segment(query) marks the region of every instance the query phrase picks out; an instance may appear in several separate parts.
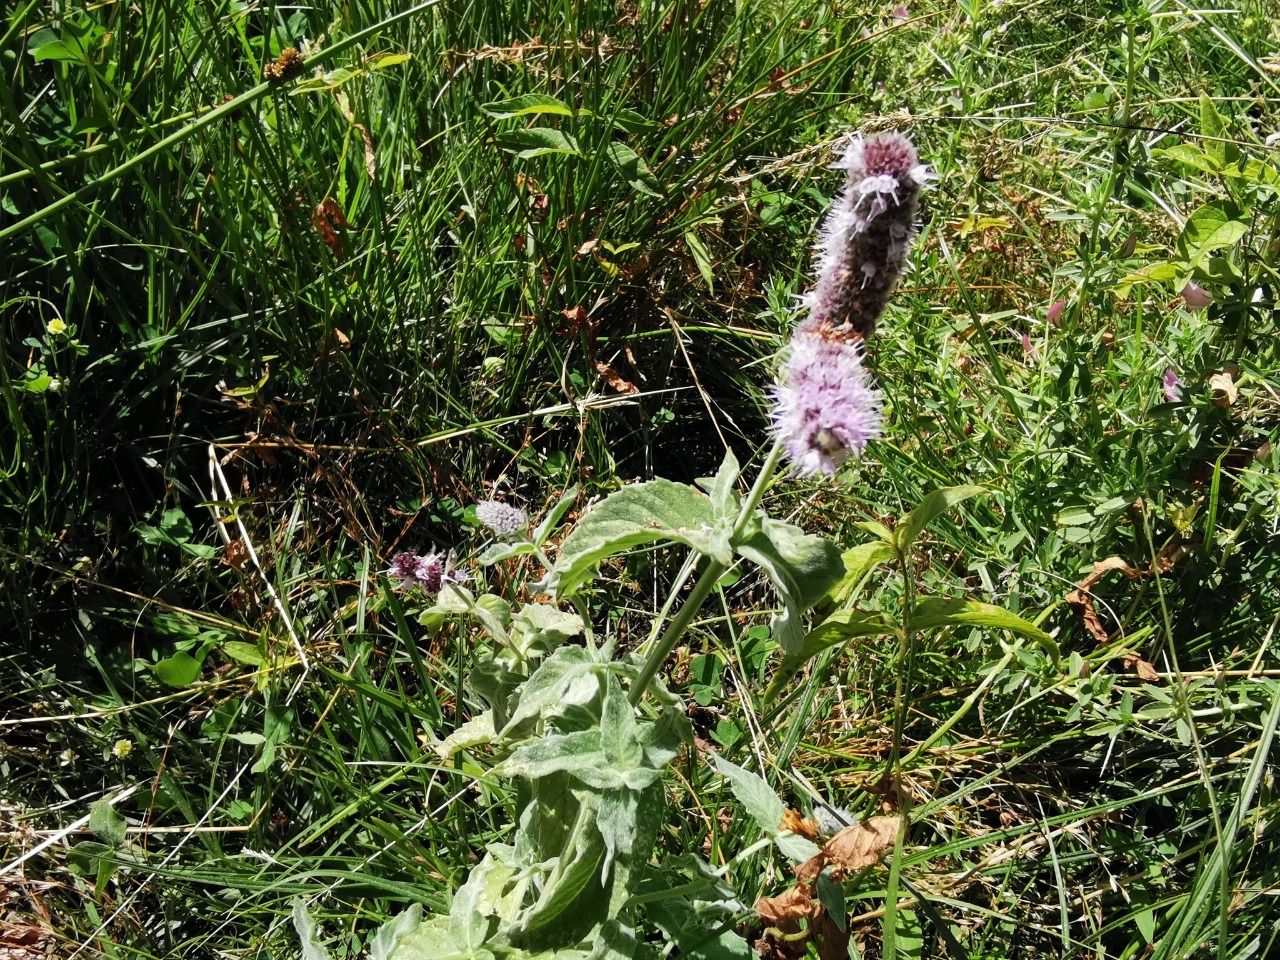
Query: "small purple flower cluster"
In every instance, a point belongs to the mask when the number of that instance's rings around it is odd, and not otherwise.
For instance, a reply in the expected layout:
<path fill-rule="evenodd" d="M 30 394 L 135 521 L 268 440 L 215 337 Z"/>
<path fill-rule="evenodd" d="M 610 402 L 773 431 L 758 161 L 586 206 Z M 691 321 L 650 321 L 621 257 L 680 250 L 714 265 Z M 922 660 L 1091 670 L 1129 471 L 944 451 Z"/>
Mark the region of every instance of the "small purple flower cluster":
<path fill-rule="evenodd" d="M 847 172 L 847 181 L 822 228 L 816 249 L 820 278 L 805 303 L 810 312 L 794 333 L 784 381 L 776 388 L 775 427 L 790 456 L 802 474 L 833 473 L 881 431 L 881 398 L 862 364 L 866 341 L 871 337 L 903 270 L 916 233 L 915 222 L 919 195 L 932 176 L 908 138 L 896 132 L 853 138 L 843 158 L 832 166 Z"/>
<path fill-rule="evenodd" d="M 462 584 L 467 578 L 464 574 L 453 567 L 453 556 L 432 552 L 422 556 L 410 551 L 404 551 L 394 555 L 386 575 L 398 581 L 399 588 L 406 591 L 418 587 L 428 594 L 437 594 L 446 584 Z"/>

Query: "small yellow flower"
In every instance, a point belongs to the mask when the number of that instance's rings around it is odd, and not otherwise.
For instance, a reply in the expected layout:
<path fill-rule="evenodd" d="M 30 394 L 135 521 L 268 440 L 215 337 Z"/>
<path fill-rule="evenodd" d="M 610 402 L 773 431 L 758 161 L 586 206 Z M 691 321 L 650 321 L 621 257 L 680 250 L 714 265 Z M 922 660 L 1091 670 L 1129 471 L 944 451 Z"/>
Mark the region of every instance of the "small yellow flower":
<path fill-rule="evenodd" d="M 67 326 L 65 322 L 58 317 L 48 322 L 47 329 L 48 334 L 54 336 L 60 335 L 66 332 Z"/>
<path fill-rule="evenodd" d="M 130 739 L 118 739 L 112 748 L 112 752 L 117 759 L 123 759 L 130 755 L 134 746 Z"/>
<path fill-rule="evenodd" d="M 70 765 L 76 758 L 74 751 L 69 748 L 61 752 L 59 757 L 62 766 Z"/>

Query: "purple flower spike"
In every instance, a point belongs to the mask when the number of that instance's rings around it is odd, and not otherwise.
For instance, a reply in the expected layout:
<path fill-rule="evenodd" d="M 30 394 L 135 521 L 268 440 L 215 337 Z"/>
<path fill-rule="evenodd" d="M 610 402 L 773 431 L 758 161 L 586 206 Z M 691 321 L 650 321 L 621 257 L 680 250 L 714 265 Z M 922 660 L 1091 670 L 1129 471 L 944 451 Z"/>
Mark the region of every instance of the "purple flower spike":
<path fill-rule="evenodd" d="M 833 167 L 847 171 L 848 179 L 821 230 L 816 249 L 820 274 L 816 287 L 806 299 L 811 313 L 802 326 L 805 330 L 828 329 L 846 338 L 871 336 L 903 269 L 915 235 L 915 220 L 919 193 L 932 176 L 910 141 L 899 133 L 885 133 L 853 140 L 844 155 Z"/>
<path fill-rule="evenodd" d="M 1164 394 L 1167 400 L 1172 403 L 1180 402 L 1182 398 L 1180 387 L 1181 387 L 1181 382 L 1174 369 L 1167 369 L 1163 376 L 1163 386 Z"/>
<path fill-rule="evenodd" d="M 817 333 L 801 330 L 793 338 L 785 382 L 776 387 L 774 416 L 776 432 L 802 474 L 834 474 L 852 454 L 860 453 L 869 440 L 879 435 L 882 418 L 880 394 L 871 383 L 862 361 L 863 348 L 860 342 L 825 338 Z"/>
<path fill-rule="evenodd" d="M 511 536 L 527 525 L 528 519 L 523 510 L 498 501 L 486 501 L 476 504 L 476 518 L 485 526 L 499 536 Z"/>
<path fill-rule="evenodd" d="M 1208 306 L 1213 300 L 1212 296 L 1195 282 L 1188 282 L 1181 292 L 1182 297 L 1187 308 L 1191 310 L 1197 310 Z"/>

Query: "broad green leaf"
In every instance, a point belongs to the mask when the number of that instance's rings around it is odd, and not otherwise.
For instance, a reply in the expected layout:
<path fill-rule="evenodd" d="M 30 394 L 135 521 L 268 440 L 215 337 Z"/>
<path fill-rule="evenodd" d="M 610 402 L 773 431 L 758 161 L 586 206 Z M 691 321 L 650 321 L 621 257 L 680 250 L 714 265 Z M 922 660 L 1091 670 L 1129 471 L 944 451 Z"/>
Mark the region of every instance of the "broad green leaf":
<path fill-rule="evenodd" d="M 858 528 L 862 529 L 876 537 L 882 541 L 891 545 L 895 543 L 895 533 L 883 524 L 877 521 L 861 521 L 854 524 Z"/>
<path fill-rule="evenodd" d="M 368 67 L 373 70 L 382 70 L 397 66 L 412 60 L 412 55 L 407 53 L 400 53 L 396 54 L 388 53 L 375 55 L 369 59 L 367 63 Z"/>
<path fill-rule="evenodd" d="M 29 392 L 39 394 L 45 393 L 53 383 L 53 378 L 47 374 L 39 374 L 18 382 L 21 388 Z"/>
<path fill-rule="evenodd" d="M 941 626 L 964 626 L 1003 630 L 1032 639 L 1057 659 L 1059 655 L 1058 645 L 1049 634 L 1012 612 L 1000 607 L 974 600 L 933 597 L 918 602 L 912 613 L 911 628 L 915 630 L 925 630 Z"/>
<path fill-rule="evenodd" d="M 987 492 L 987 488 L 975 485 L 961 485 L 937 490 L 927 495 L 915 509 L 900 521 L 894 533 L 894 542 L 900 554 L 906 556 L 922 531 L 935 519 L 958 503 Z"/>
<path fill-rule="evenodd" d="M 600 797 L 596 825 L 605 846 L 605 853 L 602 863 L 601 882 L 606 884 L 609 870 L 617 856 L 627 857 L 631 854 L 635 837 L 639 792 L 632 790 L 605 790 Z"/>
<path fill-rule="evenodd" d="M 1201 92 L 1199 100 L 1200 126 L 1200 135 L 1206 138 L 1203 142 L 1206 153 L 1223 164 L 1235 163 L 1239 156 L 1239 148 L 1233 143 L 1221 142 L 1229 138 L 1230 133 L 1224 120 L 1217 110 L 1213 100 L 1206 93 Z"/>
<path fill-rule="evenodd" d="M 560 153 L 578 156 L 580 151 L 577 141 L 571 136 L 553 128 L 536 127 L 531 129 L 511 131 L 497 135 L 495 141 L 501 149 L 513 152 L 519 159 L 528 159 L 548 154 Z"/>
<path fill-rule="evenodd" d="M 574 111 L 562 101 L 554 97 L 541 94 L 533 93 L 509 99 L 482 104 L 478 109 L 494 119 L 507 119 L 520 116 L 539 114 L 548 114 L 569 117 L 574 116 Z"/>
<path fill-rule="evenodd" d="M 331 960 L 329 953 L 320 941 L 314 920 L 310 916 L 301 897 L 293 899 L 291 915 L 292 923 L 300 941 L 302 956 L 302 960 Z"/>
<path fill-rule="evenodd" d="M 679 956 L 701 960 L 749 960 L 756 957 L 746 940 L 733 931 L 734 921 L 744 908 L 732 889 L 719 877 L 711 866 L 694 854 L 683 854 L 676 857 L 666 856 L 660 867 L 652 871 L 636 892 L 645 897 L 644 911 L 650 922 L 657 926 L 676 947 Z M 665 890 L 673 894 L 656 900 L 649 898 Z"/>
<path fill-rule="evenodd" d="M 605 854 L 605 843 L 597 830 L 585 825 L 574 833 L 577 842 L 571 841 L 569 849 L 561 857 L 573 855 L 567 864 L 561 861 L 549 879 L 539 899 L 522 918 L 523 933 L 535 933 L 555 923 L 557 936 L 563 936 L 566 928 L 582 924 L 585 915 L 594 914 L 598 916 L 604 913 L 603 892 L 599 890 L 600 866 Z"/>
<path fill-rule="evenodd" d="M 203 662 L 182 651 L 178 651 L 170 656 L 152 665 L 153 670 L 162 682 L 167 685 L 179 688 L 184 688 L 189 686 L 200 676 Z"/>
<path fill-rule="evenodd" d="M 734 795 L 758 826 L 767 836 L 775 838 L 779 836 L 785 808 L 783 802 L 765 780 L 753 772 L 738 766 L 717 753 L 712 756 L 713 763 L 718 771 L 728 779 Z"/>
<path fill-rule="evenodd" d="M 576 502 L 579 491 L 577 484 L 570 486 L 563 492 L 555 505 L 548 513 L 534 531 L 531 538 L 534 544 L 540 546 L 544 544 L 551 533 L 564 515 Z"/>
<path fill-rule="evenodd" d="M 1232 246 L 1247 233 L 1247 225 L 1229 214 L 1222 203 L 1210 203 L 1199 208 L 1189 218 L 1177 242 L 1178 255 L 1192 271 L 1201 264 L 1214 251 Z"/>
<path fill-rule="evenodd" d="M 819 536 L 806 534 L 801 528 L 766 517 L 755 532 L 744 542 L 738 545 L 738 553 L 760 566 L 769 576 L 779 594 L 783 610 L 773 618 L 772 628 L 775 638 L 785 653 L 798 652 L 804 640 L 803 619 L 805 612 L 839 581 L 844 570 L 840 551 L 833 543 Z"/>
<path fill-rule="evenodd" d="M 897 555 L 891 544 L 880 541 L 876 541 L 858 545 L 844 552 L 841 557 L 844 568 L 843 577 L 831 592 L 832 604 L 836 607 L 843 607 L 852 597 L 854 593 L 868 575 L 880 564 L 892 559 Z"/>
<path fill-rule="evenodd" d="M 1193 169 L 1210 174 L 1219 174 L 1223 168 L 1221 160 L 1211 157 L 1198 147 L 1188 144 L 1180 144 L 1172 147 L 1152 150 L 1153 155 L 1164 156 Z"/>
<path fill-rule="evenodd" d="M 624 770 L 638 767 L 644 760 L 643 746 L 639 741 L 634 709 L 622 689 L 617 677 L 611 674 L 607 677 L 604 704 L 600 723 L 601 739 L 601 748 L 607 762 L 615 768 Z"/>
<path fill-rule="evenodd" d="M 714 297 L 714 276 L 710 252 L 702 241 L 694 231 L 687 231 L 684 235 L 685 241 L 692 255 L 702 278 L 707 285 L 709 293 Z"/>
<path fill-rule="evenodd" d="M 416 927 L 402 932 L 397 938 L 394 946 L 386 960 L 480 960 L 477 956 L 457 942 L 447 917 L 436 916 L 418 923 Z M 303 960 L 312 960 L 304 954 Z"/>
<path fill-rule="evenodd" d="M 501 776 L 536 780 L 557 772 L 566 772 L 590 785 L 603 784 L 605 789 L 623 787 L 617 771 L 608 770 L 602 747 L 601 733 L 598 728 L 561 734 L 549 733 L 527 742 L 494 769 Z"/>
<path fill-rule="evenodd" d="M 126 819 L 104 798 L 93 803 L 90 809 L 89 826 L 95 837 L 114 848 L 119 848 L 125 841 L 127 824 Z"/>
<path fill-rule="evenodd" d="M 645 163 L 634 150 L 622 143 L 615 141 L 610 143 L 605 154 L 630 186 L 642 194 L 660 198 L 663 194 L 660 184 Z"/>
<path fill-rule="evenodd" d="M 849 639 L 860 637 L 892 635 L 897 627 L 887 615 L 876 612 L 864 612 L 857 609 L 835 613 L 816 626 L 805 636 L 803 644 L 798 653 L 800 665 L 827 649 Z"/>
<path fill-rule="evenodd" d="M 615 492 L 593 508 L 578 524 L 562 545 L 559 556 L 548 578 L 548 590 L 561 600 L 577 592 L 600 561 L 640 545 L 664 542 L 679 542 L 727 566 L 732 562 L 728 525 L 715 517 L 710 499 L 690 487 L 661 479 L 632 485 Z"/>
<path fill-rule="evenodd" d="M 254 666 L 261 666 L 266 663 L 266 659 L 259 649 L 257 645 L 241 641 L 229 641 L 222 644 L 219 649 L 230 658 L 238 662 Z"/>

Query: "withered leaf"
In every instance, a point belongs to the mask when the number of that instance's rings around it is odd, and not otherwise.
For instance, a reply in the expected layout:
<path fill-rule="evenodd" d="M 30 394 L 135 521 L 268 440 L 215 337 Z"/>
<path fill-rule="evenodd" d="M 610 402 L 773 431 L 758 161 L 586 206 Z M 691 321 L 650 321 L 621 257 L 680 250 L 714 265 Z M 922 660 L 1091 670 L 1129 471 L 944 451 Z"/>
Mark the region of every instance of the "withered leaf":
<path fill-rule="evenodd" d="M 837 881 L 847 875 L 878 863 L 885 850 L 894 845 L 902 819 L 898 816 L 877 816 L 842 830 L 829 840 L 819 853 L 795 869 L 798 879 L 807 882 L 813 880 L 828 866 L 832 867 L 831 878 Z"/>
<path fill-rule="evenodd" d="M 1143 574 L 1118 556 L 1112 556 L 1095 563 L 1090 573 L 1065 598 L 1067 603 L 1079 610 L 1086 628 L 1098 643 L 1105 643 L 1110 635 L 1099 619 L 1090 591 L 1095 584 L 1110 570 L 1119 569 L 1131 580 L 1139 578 Z"/>
<path fill-rule="evenodd" d="M 1132 670 L 1140 680 L 1151 683 L 1157 683 L 1161 681 L 1160 675 L 1151 663 L 1136 653 L 1128 653 L 1122 658 L 1122 662 L 1126 668 Z"/>
<path fill-rule="evenodd" d="M 608 363 L 597 359 L 595 365 L 602 378 L 618 393 L 627 394 L 635 394 L 639 392 L 639 388 L 623 377 Z"/>
<path fill-rule="evenodd" d="M 775 926 L 785 922 L 810 917 L 820 908 L 820 904 L 813 900 L 813 892 L 809 883 L 801 882 L 778 897 L 762 897 L 756 903 L 755 910 L 767 926 Z"/>
<path fill-rule="evenodd" d="M 1235 379 L 1239 374 L 1239 368 L 1233 364 L 1228 364 L 1221 369 L 1211 374 L 1208 379 L 1208 384 L 1212 393 L 1212 402 L 1223 409 L 1230 406 L 1237 400 L 1238 391 L 1236 386 Z"/>

